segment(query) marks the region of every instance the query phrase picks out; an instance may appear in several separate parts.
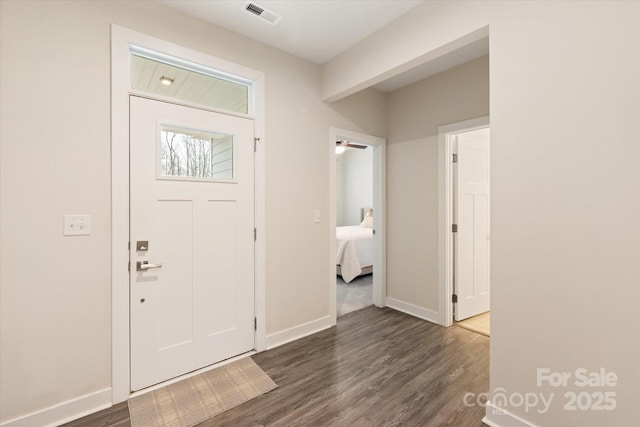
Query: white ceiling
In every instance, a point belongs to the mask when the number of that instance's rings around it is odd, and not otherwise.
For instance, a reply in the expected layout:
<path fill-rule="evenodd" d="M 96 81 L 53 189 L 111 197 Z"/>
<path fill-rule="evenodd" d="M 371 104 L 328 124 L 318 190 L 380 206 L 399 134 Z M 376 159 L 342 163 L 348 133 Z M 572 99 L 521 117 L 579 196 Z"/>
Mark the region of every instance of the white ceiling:
<path fill-rule="evenodd" d="M 158 0 L 160 3 L 205 20 L 258 41 L 318 64 L 323 64 L 421 3 L 424 0 L 257 0 L 253 2 L 283 16 L 275 26 L 244 10 L 247 0 Z"/>
<path fill-rule="evenodd" d="M 272 12 L 282 15 L 282 19 L 274 25 L 246 11 L 245 7 L 249 0 L 155 0 L 165 5 L 207 21 L 312 62 L 322 65 L 348 49 L 426 0 L 252 0 L 252 2 Z M 489 53 L 488 37 L 408 70 L 373 86 L 379 91 L 388 93 Z"/>

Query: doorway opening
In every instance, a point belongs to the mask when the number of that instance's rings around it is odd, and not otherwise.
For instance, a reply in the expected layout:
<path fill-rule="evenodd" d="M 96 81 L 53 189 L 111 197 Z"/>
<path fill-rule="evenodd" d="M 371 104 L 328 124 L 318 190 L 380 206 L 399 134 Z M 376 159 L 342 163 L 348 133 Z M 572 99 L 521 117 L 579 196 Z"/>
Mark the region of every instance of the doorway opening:
<path fill-rule="evenodd" d="M 131 306 L 132 298 L 130 282 L 131 275 L 155 276 L 156 272 L 170 273 L 169 263 L 162 267 L 162 259 L 142 258 L 146 248 L 160 248 L 156 240 L 145 245 L 145 238 L 141 236 L 139 241 L 130 242 L 130 186 L 131 182 L 130 159 L 130 98 L 134 96 L 211 113 L 217 113 L 251 122 L 252 136 L 244 139 L 251 147 L 253 174 L 245 180 L 253 185 L 251 197 L 253 205 L 253 228 L 247 235 L 253 235 L 254 269 L 251 277 L 253 297 L 247 299 L 247 312 L 253 311 L 254 317 L 249 319 L 248 335 L 251 347 L 258 351 L 266 349 L 265 230 L 266 226 L 265 197 L 264 102 L 264 73 L 112 24 L 111 43 L 111 153 L 112 285 L 112 403 L 124 402 L 130 396 L 132 389 Z M 156 85 L 164 84 L 163 79 L 177 81 L 180 72 L 205 84 L 213 78 L 229 83 L 238 95 L 228 104 L 207 103 L 203 106 L 194 104 L 194 100 L 187 96 L 171 98 L 171 93 L 160 90 L 142 93 L 132 82 L 131 55 L 144 58 L 140 66 L 151 60 L 178 67 L 164 67 L 161 74 L 151 79 Z M 212 156 L 206 156 L 206 168 L 181 167 L 179 171 L 169 168 L 176 176 L 168 180 L 178 185 L 199 177 L 214 181 L 235 179 L 235 175 L 240 173 L 240 166 L 235 160 L 216 161 L 216 165 L 230 164 L 232 168 L 217 169 L 212 167 Z M 188 133 L 183 151 L 173 154 L 193 159 L 185 154 L 194 150 L 201 154 L 206 148 L 220 160 L 223 154 L 210 144 L 205 143 L 210 135 Z M 197 125 L 175 126 L 181 123 L 164 123 L 166 133 L 178 134 L 178 130 L 195 130 L 207 128 Z M 150 301 L 144 296 L 139 296 L 133 303 L 145 305 Z M 216 132 L 224 146 L 223 135 L 231 132 Z M 151 174 L 157 179 L 167 178 L 155 174 L 152 169 Z M 184 58 L 182 62 L 172 63 L 174 58 Z M 153 169 L 161 175 L 164 170 L 160 167 Z M 204 161 L 189 164 L 204 166 Z M 222 70 L 207 74 L 204 70 Z M 140 259 L 131 259 L 133 251 Z M 157 162 L 163 161 L 158 153 Z M 240 76 L 234 80 L 228 76 Z"/>
<path fill-rule="evenodd" d="M 337 304 L 336 308 L 338 317 L 373 304 L 373 277 L 376 272 L 373 247 L 374 237 L 373 221 L 375 214 L 373 207 L 373 147 L 346 140 L 336 141 L 336 226 L 337 256 L 336 263 L 337 273 L 336 282 Z"/>
<path fill-rule="evenodd" d="M 490 255 L 490 180 L 490 141 L 489 116 L 439 127 L 440 179 L 440 228 L 439 239 L 440 325 L 449 326 L 455 322 L 459 326 L 489 335 L 490 287 L 489 259 Z"/>
<path fill-rule="evenodd" d="M 330 292 L 330 309 L 334 325 L 338 316 L 373 304 L 379 307 L 386 306 L 385 239 L 385 157 L 386 139 L 337 128 L 330 128 L 330 208 L 329 213 L 330 251 L 331 263 L 329 280 Z"/>

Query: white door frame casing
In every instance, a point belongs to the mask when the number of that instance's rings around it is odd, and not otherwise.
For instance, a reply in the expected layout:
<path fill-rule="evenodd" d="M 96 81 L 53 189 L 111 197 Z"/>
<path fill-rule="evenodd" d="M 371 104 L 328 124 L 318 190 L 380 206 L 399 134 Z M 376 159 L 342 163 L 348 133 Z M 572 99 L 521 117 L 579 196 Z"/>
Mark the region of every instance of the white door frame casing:
<path fill-rule="evenodd" d="M 453 305 L 451 298 L 453 291 L 453 236 L 451 231 L 453 222 L 452 209 L 453 195 L 452 140 L 455 135 L 469 131 L 490 127 L 490 116 L 486 116 L 438 127 L 438 152 L 439 158 L 438 162 L 439 168 L 438 202 L 439 206 L 439 235 L 438 250 L 439 256 L 438 267 L 439 299 L 439 324 L 450 327 L 453 323 Z"/>
<path fill-rule="evenodd" d="M 255 340 L 256 351 L 266 350 L 266 304 L 265 229 L 266 225 L 265 202 L 265 80 L 264 73 L 113 24 L 111 28 L 111 186 L 112 268 L 112 404 L 127 400 L 130 394 L 129 295 L 129 177 L 129 104 L 130 88 L 129 65 L 130 45 L 142 47 L 250 79 L 253 83 L 254 99 L 253 116 L 239 115 L 254 119 L 254 135 L 260 139 L 255 155 L 255 223 L 257 230 L 257 238 L 255 246 L 255 314 L 257 321 Z"/>
<path fill-rule="evenodd" d="M 336 289 L 336 275 L 337 269 L 334 261 L 336 257 L 336 192 L 336 156 L 335 149 L 337 140 L 347 140 L 371 146 L 373 150 L 373 193 L 374 227 L 376 235 L 375 255 L 373 281 L 373 303 L 378 307 L 386 307 L 386 172 L 386 139 L 330 126 L 329 139 L 329 207 L 330 259 L 331 260 L 328 281 L 330 290 L 329 295 L 330 313 L 332 325 L 337 324 Z"/>

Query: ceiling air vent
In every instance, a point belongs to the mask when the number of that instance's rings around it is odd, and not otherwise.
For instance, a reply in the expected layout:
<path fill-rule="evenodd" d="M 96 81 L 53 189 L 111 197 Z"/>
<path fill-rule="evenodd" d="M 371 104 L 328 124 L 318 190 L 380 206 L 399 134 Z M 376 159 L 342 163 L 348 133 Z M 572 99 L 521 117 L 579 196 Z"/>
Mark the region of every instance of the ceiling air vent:
<path fill-rule="evenodd" d="M 244 9 L 254 15 L 274 25 L 278 23 L 282 18 L 282 16 L 252 1 L 250 1 L 245 4 Z"/>

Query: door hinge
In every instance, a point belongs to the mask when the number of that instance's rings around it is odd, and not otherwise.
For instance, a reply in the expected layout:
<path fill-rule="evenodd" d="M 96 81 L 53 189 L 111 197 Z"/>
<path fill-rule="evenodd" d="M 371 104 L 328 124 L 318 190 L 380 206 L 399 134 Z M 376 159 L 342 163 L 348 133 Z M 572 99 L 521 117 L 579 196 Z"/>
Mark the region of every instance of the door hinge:
<path fill-rule="evenodd" d="M 253 235 L 254 241 L 258 240 L 257 239 L 257 230 L 254 226 Z"/>
<path fill-rule="evenodd" d="M 452 303 L 456 303 L 458 302 L 458 298 L 456 294 L 452 294 Z"/>
<path fill-rule="evenodd" d="M 254 317 L 254 330 L 257 330 L 257 317 Z"/>
<path fill-rule="evenodd" d="M 256 152 L 257 148 L 257 144 L 260 142 L 260 138 L 256 137 L 254 137 L 253 151 Z"/>
<path fill-rule="evenodd" d="M 457 153 L 453 153 L 453 160 L 452 158 L 453 163 L 457 163 L 458 161 L 458 155 Z"/>
<path fill-rule="evenodd" d="M 131 268 L 131 262 L 128 262 L 128 271 L 130 272 L 131 271 L 130 266 Z"/>
<path fill-rule="evenodd" d="M 456 224 L 452 224 L 452 232 L 456 233 L 457 231 L 458 233 L 458 225 Z"/>

